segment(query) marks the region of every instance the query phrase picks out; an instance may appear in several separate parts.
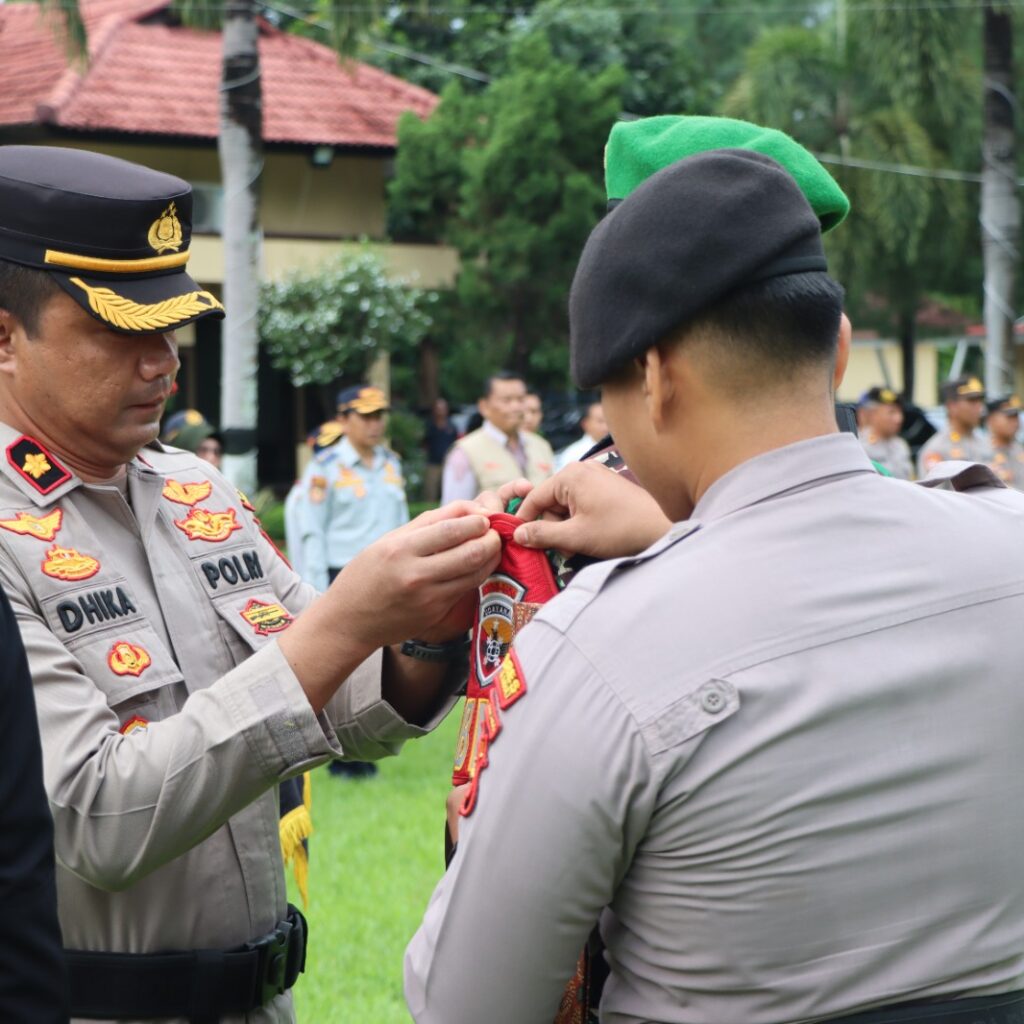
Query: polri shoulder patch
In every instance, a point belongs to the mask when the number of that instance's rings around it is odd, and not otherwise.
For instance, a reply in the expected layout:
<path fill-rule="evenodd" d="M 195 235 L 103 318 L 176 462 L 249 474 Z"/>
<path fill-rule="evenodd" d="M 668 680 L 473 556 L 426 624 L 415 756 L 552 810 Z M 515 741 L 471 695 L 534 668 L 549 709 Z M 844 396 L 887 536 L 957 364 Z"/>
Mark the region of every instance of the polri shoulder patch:
<path fill-rule="evenodd" d="M 119 732 L 124 736 L 136 731 L 146 731 L 149 723 L 148 720 L 138 715 L 134 715 L 120 726 Z"/>
<path fill-rule="evenodd" d="M 4 529 L 19 535 L 30 536 L 43 541 L 52 542 L 62 526 L 63 513 L 61 509 L 57 508 L 45 516 L 37 517 L 23 511 L 17 511 L 15 519 L 0 519 L 0 528 Z"/>
<path fill-rule="evenodd" d="M 6 448 L 6 455 L 8 462 L 24 481 L 40 494 L 46 495 L 71 479 L 72 474 L 50 453 L 37 441 L 27 435 L 23 435 Z"/>

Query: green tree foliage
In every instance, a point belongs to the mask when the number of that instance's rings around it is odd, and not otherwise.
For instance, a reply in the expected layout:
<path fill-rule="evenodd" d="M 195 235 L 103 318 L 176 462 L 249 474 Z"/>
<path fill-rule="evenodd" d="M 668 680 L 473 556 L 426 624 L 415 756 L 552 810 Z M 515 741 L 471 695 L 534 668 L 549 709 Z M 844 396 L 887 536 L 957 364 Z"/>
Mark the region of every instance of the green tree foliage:
<path fill-rule="evenodd" d="M 457 82 L 449 85 L 435 114 L 425 123 L 409 115 L 400 123 L 398 160 L 390 192 L 393 232 L 403 237 L 445 241 L 459 249 L 461 264 L 445 364 L 446 381 L 462 373 L 463 388 L 471 395 L 487 371 L 507 362 L 536 380 L 563 385 L 566 373 L 566 295 L 582 244 L 604 209 L 601 156 L 606 136 L 618 112 L 622 73 L 615 65 L 595 75 L 554 60 L 546 35 L 535 31 L 514 41 L 508 72 L 483 91 L 470 90 Z"/>
<path fill-rule="evenodd" d="M 276 369 L 287 370 L 294 385 L 329 384 L 343 377 L 364 378 L 372 356 L 381 348 L 392 351 L 415 348 L 431 328 L 430 309 L 437 295 L 389 277 L 379 257 L 367 246 L 355 256 L 341 256 L 314 270 L 295 271 L 278 281 L 266 283 L 261 290 L 260 341 L 267 350 Z"/>
<path fill-rule="evenodd" d="M 869 314 L 880 298 L 885 306 L 885 327 L 897 330 L 904 345 L 904 384 L 910 389 L 916 312 L 927 291 L 962 292 L 975 285 L 977 187 L 927 174 L 929 169 L 976 166 L 979 136 L 978 69 L 967 40 L 976 35 L 972 12 L 950 8 L 939 0 L 924 0 L 916 5 L 858 7 L 847 22 L 831 20 L 812 27 L 782 27 L 765 30 L 747 52 L 743 70 L 723 100 L 720 112 L 782 128 L 816 152 L 925 169 L 923 176 L 843 166 L 831 168 L 851 198 L 855 214 L 827 239 L 833 271 L 845 283 L 852 312 Z"/>

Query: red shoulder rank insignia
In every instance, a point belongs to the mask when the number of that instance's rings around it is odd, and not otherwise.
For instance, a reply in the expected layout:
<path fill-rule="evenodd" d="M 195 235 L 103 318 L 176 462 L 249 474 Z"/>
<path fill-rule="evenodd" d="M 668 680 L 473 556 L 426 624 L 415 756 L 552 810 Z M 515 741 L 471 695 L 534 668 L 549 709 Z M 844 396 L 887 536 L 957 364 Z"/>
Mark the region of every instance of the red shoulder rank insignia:
<path fill-rule="evenodd" d="M 51 454 L 36 441 L 30 437 L 23 435 L 6 448 L 7 461 L 23 479 L 35 490 L 41 494 L 46 495 L 71 479 L 71 473 Z"/>
<path fill-rule="evenodd" d="M 135 714 L 119 727 L 119 732 L 124 736 L 136 731 L 146 731 L 149 723 L 147 719 Z"/>
<path fill-rule="evenodd" d="M 292 615 L 280 604 L 276 603 L 270 604 L 254 599 L 250 599 L 244 609 L 239 613 L 247 623 L 253 627 L 256 635 L 265 636 L 287 629 L 294 620 Z"/>
<path fill-rule="evenodd" d="M 78 581 L 87 579 L 95 575 L 101 567 L 98 560 L 73 548 L 66 548 L 55 545 L 47 551 L 45 560 L 41 563 L 42 573 L 56 579 L 67 581 Z"/>
<path fill-rule="evenodd" d="M 232 507 L 223 512 L 213 512 L 200 508 L 193 508 L 183 520 L 174 520 L 174 525 L 184 532 L 190 541 L 200 540 L 213 543 L 222 542 L 228 538 L 233 531 L 241 529 L 242 525 L 236 521 L 236 512 Z"/>
<path fill-rule="evenodd" d="M 22 511 L 16 513 L 16 518 L 12 520 L 0 520 L 0 527 L 16 534 L 30 536 L 40 540 L 52 542 L 61 528 L 63 513 L 61 509 L 57 508 L 47 515 L 42 517 L 37 517 Z"/>
<path fill-rule="evenodd" d="M 212 493 L 212 482 L 204 481 L 196 483 L 182 483 L 169 477 L 162 491 L 162 496 L 173 502 L 188 506 L 194 506 L 200 501 L 206 499 Z"/>
<path fill-rule="evenodd" d="M 108 655 L 108 664 L 114 673 L 120 676 L 130 675 L 138 678 L 152 663 L 152 659 L 149 653 L 140 646 L 121 641 L 114 644 Z"/>

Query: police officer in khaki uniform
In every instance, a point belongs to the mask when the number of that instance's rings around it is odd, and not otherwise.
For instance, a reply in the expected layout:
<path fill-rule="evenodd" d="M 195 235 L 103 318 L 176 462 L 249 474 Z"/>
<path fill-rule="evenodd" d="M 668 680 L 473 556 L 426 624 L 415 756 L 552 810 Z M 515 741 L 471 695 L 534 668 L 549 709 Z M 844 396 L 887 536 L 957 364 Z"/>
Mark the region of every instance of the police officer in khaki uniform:
<path fill-rule="evenodd" d="M 941 390 L 948 417 L 947 427 L 933 435 L 918 453 L 918 475 L 924 477 L 943 460 L 957 461 L 988 462 L 992 456 L 991 446 L 987 440 L 976 432 L 981 423 L 985 410 L 984 384 L 975 376 L 962 376 L 944 383 Z"/>
<path fill-rule="evenodd" d="M 17 616 L 32 671 L 56 848 L 58 908 L 70 976 L 72 1019 L 287 1024 L 294 1019 L 290 989 L 303 965 L 306 927 L 286 901 L 278 832 L 277 784 L 332 758 L 378 759 L 432 726 L 451 704 L 468 620 L 459 602 L 497 562 L 499 541 L 468 505 L 429 514 L 377 543 L 347 568 L 346 578 L 320 598 L 293 573 L 262 532 L 247 502 L 206 461 L 154 441 L 178 364 L 173 328 L 222 311 L 219 301 L 185 274 L 190 237 L 191 189 L 182 180 L 105 156 L 70 149 L 3 147 L 0 158 L 0 582 Z"/>
<path fill-rule="evenodd" d="M 849 358 L 850 332 L 839 287 L 827 276 L 817 220 L 792 179 L 769 157 L 721 149 L 683 160 L 648 179 L 594 230 L 581 258 L 570 301 L 572 371 L 579 387 L 601 386 L 605 414 L 627 461 L 648 493 L 597 467 L 571 466 L 574 476 L 658 506 L 669 531 L 645 551 L 586 569 L 519 634 L 500 673 L 474 809 L 461 820 L 457 851 L 406 954 L 406 995 L 417 1024 L 548 1022 L 594 920 L 599 917 L 610 975 L 600 1008 L 601 1020 L 653 1024 L 763 1024 L 832 1019 L 854 1022 L 1018 1021 L 1024 1009 L 1024 885 L 1018 862 L 1024 830 L 1019 781 L 1024 550 L 1018 541 L 1023 499 L 978 465 L 948 481 L 968 490 L 896 486 L 876 473 L 856 438 L 837 433 L 831 400 Z M 542 486 L 546 506 L 524 502 L 522 516 L 575 508 L 556 478 Z M 623 517 L 604 504 L 608 530 L 621 530 Z"/>
<path fill-rule="evenodd" d="M 909 445 L 899 434 L 903 419 L 903 411 L 897 393 L 886 387 L 873 387 L 864 394 L 858 406 L 861 424 L 860 440 L 870 459 L 887 470 L 890 475 L 898 479 L 909 480 L 913 478 L 913 464 Z"/>
<path fill-rule="evenodd" d="M 992 449 L 992 456 L 989 464 L 997 476 L 1009 486 L 1024 491 L 1024 447 L 1017 437 L 1020 426 L 1021 400 L 1016 394 L 993 399 L 986 403 L 987 411 L 986 424 Z"/>

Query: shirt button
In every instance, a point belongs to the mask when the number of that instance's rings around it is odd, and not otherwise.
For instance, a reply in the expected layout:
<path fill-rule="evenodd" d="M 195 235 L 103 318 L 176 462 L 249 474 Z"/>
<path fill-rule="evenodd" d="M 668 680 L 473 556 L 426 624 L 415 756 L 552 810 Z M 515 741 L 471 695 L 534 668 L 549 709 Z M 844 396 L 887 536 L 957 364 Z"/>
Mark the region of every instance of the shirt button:
<path fill-rule="evenodd" d="M 703 685 L 699 692 L 701 706 L 704 711 L 712 715 L 719 714 L 727 707 L 727 697 L 720 685 L 710 682 Z"/>

